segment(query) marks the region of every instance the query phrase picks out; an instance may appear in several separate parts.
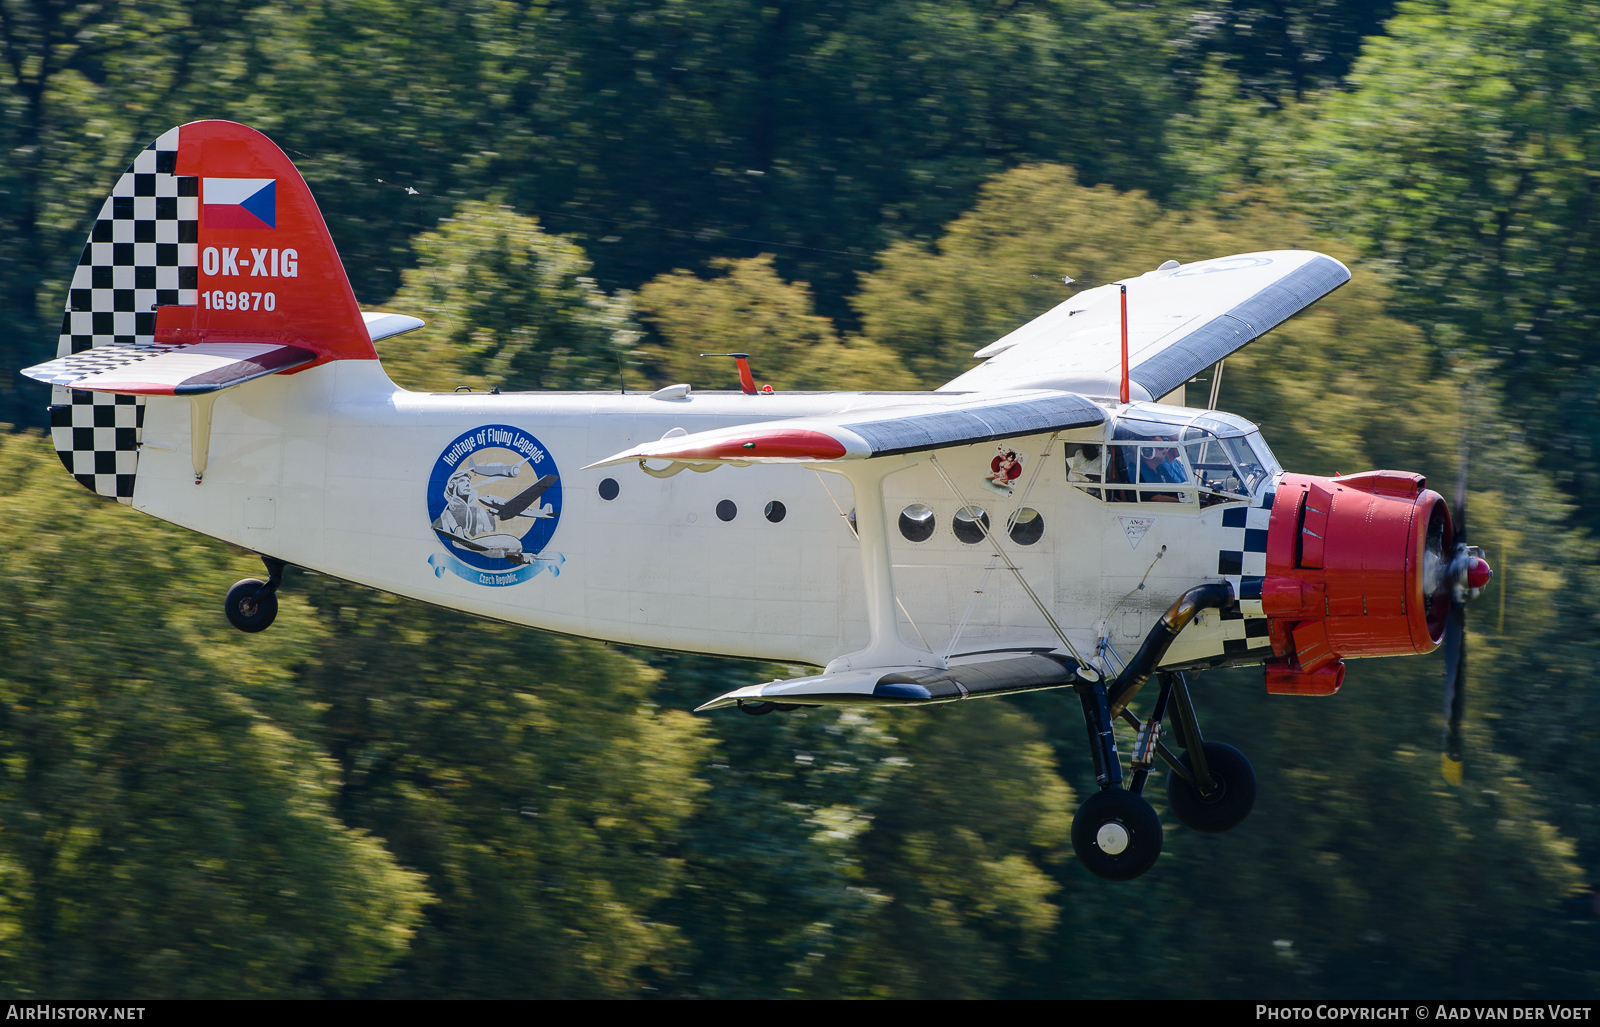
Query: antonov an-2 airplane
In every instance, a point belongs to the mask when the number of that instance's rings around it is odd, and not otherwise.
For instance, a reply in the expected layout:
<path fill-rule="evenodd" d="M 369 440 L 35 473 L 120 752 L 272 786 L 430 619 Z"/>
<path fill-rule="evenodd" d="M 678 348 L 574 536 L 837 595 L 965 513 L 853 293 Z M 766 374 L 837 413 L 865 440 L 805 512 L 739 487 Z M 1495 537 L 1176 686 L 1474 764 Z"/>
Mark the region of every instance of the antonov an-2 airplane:
<path fill-rule="evenodd" d="M 171 129 L 138 155 L 103 206 L 73 277 L 56 359 L 22 372 L 53 386 L 52 437 L 69 472 L 101 496 L 262 554 L 270 575 L 238 583 L 225 600 L 229 619 L 246 631 L 270 624 L 284 565 L 291 563 L 409 597 L 538 628 L 625 643 L 819 666 L 822 673 L 742 687 L 704 705 L 759 714 L 821 705 L 919 705 L 1065 686 L 1079 694 L 1100 790 L 1081 805 L 1072 830 L 1077 855 L 1094 874 L 1124 880 L 1147 871 L 1161 852 L 1162 826 L 1141 791 L 1156 760 L 1166 763 L 1171 811 L 1194 830 L 1226 831 L 1250 812 L 1255 774 L 1238 749 L 1202 739 L 1185 675 L 1210 667 L 1262 664 L 1271 693 L 1331 695 L 1351 657 L 1430 652 L 1448 637 L 1445 772 L 1459 780 L 1464 603 L 1491 573 L 1442 498 L 1417 474 L 1382 470 L 1331 478 L 1284 472 L 1254 425 L 1232 414 L 1183 406 L 1184 383 L 1349 280 L 1346 266 L 1314 251 L 1269 251 L 1177 264 L 1079 293 L 975 354 L 983 362 L 934 392 L 759 393 L 741 357 L 741 393 L 697 392 L 683 384 L 648 393 L 417 394 L 395 386 L 378 362 L 374 341 L 422 326 L 414 316 L 361 312 L 309 187 L 279 147 L 248 126 L 207 120 Z M 1111 726 L 1119 717 L 1137 730 L 1126 776 Z M 1128 704 L 1152 674 L 1160 691 L 1141 721 Z"/>

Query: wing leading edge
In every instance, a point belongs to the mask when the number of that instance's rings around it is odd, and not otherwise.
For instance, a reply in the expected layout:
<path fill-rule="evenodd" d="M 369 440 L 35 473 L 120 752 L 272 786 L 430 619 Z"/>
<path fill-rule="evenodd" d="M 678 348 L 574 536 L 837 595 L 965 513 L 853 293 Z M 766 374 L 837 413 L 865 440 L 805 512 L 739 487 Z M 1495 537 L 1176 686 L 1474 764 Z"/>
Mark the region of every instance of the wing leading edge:
<path fill-rule="evenodd" d="M 831 416 L 777 420 L 677 436 L 637 446 L 588 465 L 594 467 L 636 460 L 665 460 L 682 463 L 813 463 L 911 453 L 1102 424 L 1106 415 L 1099 405 L 1072 393 L 1039 391 L 1019 394 L 970 397 L 923 396 L 919 402 L 859 408 Z"/>
<path fill-rule="evenodd" d="M 1082 292 L 974 354 L 986 362 L 951 381 L 939 391 L 1045 388 L 1068 389 L 1092 396 L 1117 396 L 1121 372 L 1121 336 L 1120 285 L 1128 287 L 1130 379 L 1136 399 L 1160 399 L 1206 368 L 1259 337 L 1350 280 L 1350 271 L 1339 260 L 1311 251 L 1283 250 L 1236 255 L 1158 269 L 1140 276 Z"/>

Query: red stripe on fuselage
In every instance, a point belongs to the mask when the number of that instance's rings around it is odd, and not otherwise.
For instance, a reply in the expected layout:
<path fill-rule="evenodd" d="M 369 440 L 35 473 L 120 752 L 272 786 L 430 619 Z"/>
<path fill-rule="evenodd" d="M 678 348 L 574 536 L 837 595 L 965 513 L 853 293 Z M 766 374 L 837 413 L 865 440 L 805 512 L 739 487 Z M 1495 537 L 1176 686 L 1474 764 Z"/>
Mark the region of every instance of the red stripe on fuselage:
<path fill-rule="evenodd" d="M 843 444 L 830 435 L 819 431 L 800 429 L 787 429 L 761 433 L 749 433 L 655 455 L 652 459 L 701 460 L 775 459 L 814 460 L 833 460 L 844 456 L 847 451 Z"/>

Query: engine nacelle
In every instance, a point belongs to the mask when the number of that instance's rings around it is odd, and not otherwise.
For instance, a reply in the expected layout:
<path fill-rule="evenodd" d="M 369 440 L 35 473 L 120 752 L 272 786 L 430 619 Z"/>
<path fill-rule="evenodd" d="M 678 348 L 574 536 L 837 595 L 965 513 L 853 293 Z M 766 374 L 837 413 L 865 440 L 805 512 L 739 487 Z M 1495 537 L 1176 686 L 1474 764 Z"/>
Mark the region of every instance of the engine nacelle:
<path fill-rule="evenodd" d="M 1267 690 L 1279 694 L 1331 695 L 1343 684 L 1344 658 L 1428 653 L 1442 642 L 1451 599 L 1445 572 L 1454 541 L 1448 505 L 1437 493 L 1427 490 L 1424 476 L 1396 471 L 1375 471 L 1333 478 L 1285 473 L 1276 490 L 1268 531 L 1266 573 L 1262 588 L 1263 612 L 1268 616 L 1274 657 L 1267 663 Z"/>

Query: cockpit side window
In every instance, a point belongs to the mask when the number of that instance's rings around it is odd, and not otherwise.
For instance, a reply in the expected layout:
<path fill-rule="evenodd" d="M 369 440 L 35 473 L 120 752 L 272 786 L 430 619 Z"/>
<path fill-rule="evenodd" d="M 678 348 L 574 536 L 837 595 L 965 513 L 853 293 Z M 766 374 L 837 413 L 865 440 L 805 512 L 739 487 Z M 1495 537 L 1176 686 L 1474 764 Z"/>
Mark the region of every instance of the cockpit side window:
<path fill-rule="evenodd" d="M 1237 470 L 1247 495 L 1253 495 L 1271 476 L 1253 450 L 1248 440 L 1244 438 L 1231 438 L 1222 440 Z"/>
<path fill-rule="evenodd" d="M 1136 486 L 1159 485 L 1192 485 L 1192 478 L 1183 461 L 1178 427 L 1153 422 L 1121 421 L 1113 427 L 1111 440 L 1105 448 L 1105 479 L 1107 484 Z M 1111 502 L 1138 502 L 1185 503 L 1194 501 L 1194 493 L 1188 489 L 1113 488 L 1105 491 L 1105 499 Z"/>
<path fill-rule="evenodd" d="M 1102 499 L 1102 490 L 1096 486 L 1104 482 L 1104 447 L 1096 444 L 1082 443 L 1068 443 L 1065 448 L 1066 454 L 1066 473 L 1067 481 L 1078 486 L 1095 499 Z"/>
<path fill-rule="evenodd" d="M 1237 417 L 1209 412 L 1176 424 L 1130 416 L 1113 421 L 1105 444 L 1069 443 L 1066 448 L 1067 481 L 1094 498 L 1118 503 L 1197 503 L 1202 507 L 1249 500 L 1270 482 L 1279 469 L 1257 430 Z"/>
<path fill-rule="evenodd" d="M 1227 501 L 1231 498 L 1248 498 L 1248 492 L 1228 451 L 1224 442 L 1205 429 L 1190 427 L 1184 431 L 1184 441 L 1189 463 L 1195 474 L 1197 483 L 1202 490 L 1201 499 L 1202 506 L 1208 506 Z"/>

